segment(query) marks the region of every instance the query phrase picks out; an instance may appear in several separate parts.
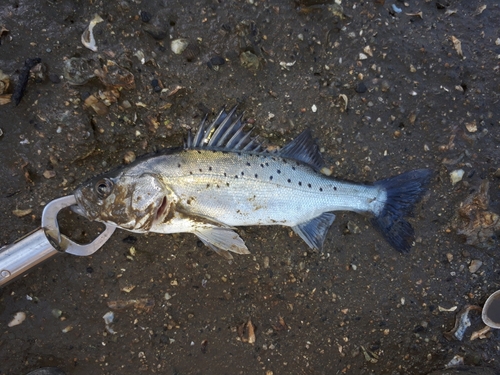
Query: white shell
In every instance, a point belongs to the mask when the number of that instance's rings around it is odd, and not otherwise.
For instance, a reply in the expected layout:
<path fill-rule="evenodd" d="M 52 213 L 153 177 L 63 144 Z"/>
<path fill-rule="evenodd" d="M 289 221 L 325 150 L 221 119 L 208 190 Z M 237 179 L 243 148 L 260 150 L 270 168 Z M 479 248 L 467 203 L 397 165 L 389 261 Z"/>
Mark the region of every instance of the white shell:
<path fill-rule="evenodd" d="M 8 323 L 8 327 L 12 327 L 21 324 L 26 318 L 26 313 L 22 312 L 17 312 L 12 320 Z"/>

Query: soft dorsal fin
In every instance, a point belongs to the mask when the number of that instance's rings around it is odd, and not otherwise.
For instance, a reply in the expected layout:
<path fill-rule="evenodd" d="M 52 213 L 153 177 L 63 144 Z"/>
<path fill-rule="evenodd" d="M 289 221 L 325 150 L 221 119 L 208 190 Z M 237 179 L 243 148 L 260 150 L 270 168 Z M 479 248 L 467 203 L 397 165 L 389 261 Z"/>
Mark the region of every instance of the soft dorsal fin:
<path fill-rule="evenodd" d="M 310 130 L 306 129 L 297 137 L 278 151 L 278 155 L 306 163 L 318 171 L 322 169 L 324 165 L 324 163 L 317 144 L 312 137 Z"/>
<path fill-rule="evenodd" d="M 258 141 L 257 137 L 251 137 L 251 130 L 247 132 L 243 130 L 245 124 L 242 120 L 244 114 L 236 115 L 236 105 L 227 113 L 224 106 L 212 123 L 207 123 L 207 116 L 202 120 L 194 137 L 189 132 L 188 138 L 185 144 L 185 148 L 190 149 L 203 149 L 233 151 L 246 151 L 259 152 L 263 151 L 262 144 Z"/>

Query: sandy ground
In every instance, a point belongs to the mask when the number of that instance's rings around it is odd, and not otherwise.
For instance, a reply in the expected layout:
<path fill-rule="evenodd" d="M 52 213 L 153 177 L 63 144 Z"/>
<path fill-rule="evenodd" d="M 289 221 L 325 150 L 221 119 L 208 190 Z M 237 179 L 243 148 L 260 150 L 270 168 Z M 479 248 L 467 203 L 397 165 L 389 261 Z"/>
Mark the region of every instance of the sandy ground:
<path fill-rule="evenodd" d="M 471 334 L 484 326 L 476 309 L 470 312 L 471 324 L 461 342 L 442 335 L 453 328 L 456 314 L 468 305 L 482 306 L 489 295 L 499 288 L 498 241 L 500 202 L 500 118 L 499 101 L 500 11 L 498 1 L 342 1 L 343 10 L 331 4 L 298 4 L 291 1 L 137 1 L 4 0 L 0 5 L 0 67 L 11 86 L 5 94 L 14 92 L 26 59 L 40 58 L 43 65 L 34 68 L 20 103 L 0 105 L 1 244 L 8 244 L 37 227 L 44 204 L 69 193 L 87 179 L 123 163 L 126 158 L 181 144 L 188 128 L 195 128 L 204 114 L 238 103 L 261 137 L 280 146 L 310 127 L 335 177 L 361 182 L 372 182 L 410 169 L 429 168 L 435 171 L 431 187 L 412 220 L 418 237 L 410 254 L 398 254 L 372 229 L 369 219 L 353 213 L 339 213 L 327 237 L 323 253 L 312 252 L 296 235 L 281 227 L 249 227 L 238 230 L 253 255 L 236 257 L 231 265 L 188 235 L 133 235 L 121 230 L 93 257 L 58 256 L 0 290 L 0 374 L 24 374 L 44 366 L 57 366 L 67 374 L 321 374 L 424 374 L 442 370 L 453 357 L 460 356 L 465 365 L 499 372 L 497 330 L 471 342 Z M 66 234 L 77 241 L 90 241 L 95 232 L 94 225 L 66 211 L 59 220 Z M 96 13 L 103 19 L 93 30 L 97 52 L 84 47 L 80 37 Z M 187 39 L 189 48 L 180 55 L 171 51 L 172 40 Z M 25 312 L 26 318 L 19 326 L 7 327 L 16 312 Z M 102 316 L 112 310 L 115 319 L 107 329 Z M 248 342 L 253 327 L 256 342 Z"/>

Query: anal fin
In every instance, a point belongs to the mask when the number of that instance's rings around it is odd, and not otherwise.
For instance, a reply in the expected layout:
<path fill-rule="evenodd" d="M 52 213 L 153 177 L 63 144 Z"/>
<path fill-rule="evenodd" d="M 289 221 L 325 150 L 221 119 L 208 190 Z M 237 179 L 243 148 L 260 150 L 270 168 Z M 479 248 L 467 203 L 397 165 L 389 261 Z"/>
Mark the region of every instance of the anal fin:
<path fill-rule="evenodd" d="M 321 250 L 328 230 L 335 219 L 335 215 L 332 213 L 324 213 L 319 216 L 308 221 L 297 225 L 291 228 L 308 244 L 309 247 L 314 249 Z"/>
<path fill-rule="evenodd" d="M 196 228 L 193 232 L 197 237 L 209 247 L 227 259 L 232 259 L 232 255 L 227 252 L 231 252 L 239 254 L 250 254 L 250 253 L 244 242 L 238 234 L 229 228 L 224 228 L 212 226 L 208 227 L 202 227 Z"/>

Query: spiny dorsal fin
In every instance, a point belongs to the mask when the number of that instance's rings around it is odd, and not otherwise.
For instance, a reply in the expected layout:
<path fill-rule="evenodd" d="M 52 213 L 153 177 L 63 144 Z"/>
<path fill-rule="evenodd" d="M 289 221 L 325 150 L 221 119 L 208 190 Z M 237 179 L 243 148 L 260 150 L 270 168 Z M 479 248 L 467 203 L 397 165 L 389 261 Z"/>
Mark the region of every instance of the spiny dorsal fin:
<path fill-rule="evenodd" d="M 310 130 L 306 129 L 297 137 L 277 152 L 282 157 L 289 158 L 306 163 L 314 168 L 318 171 L 323 168 L 324 164 L 322 157 L 319 151 L 319 147 L 313 139 Z"/>
<path fill-rule="evenodd" d="M 263 151 L 262 144 L 258 141 L 257 137 L 250 137 L 251 130 L 247 132 L 243 130 L 245 124 L 242 121 L 243 113 L 236 115 L 236 105 L 227 113 L 224 106 L 213 122 L 207 123 L 207 117 L 206 115 L 200 124 L 196 134 L 193 138 L 190 132 L 188 138 L 185 144 L 185 148 L 190 149 L 203 149 L 232 151 L 246 151 L 259 152 Z"/>
<path fill-rule="evenodd" d="M 248 131 L 243 130 L 245 124 L 242 120 L 244 114 L 236 115 L 236 105 L 227 113 L 224 106 L 214 120 L 210 123 L 207 122 L 207 115 L 203 118 L 194 137 L 193 137 L 190 131 L 185 146 L 186 149 L 202 149 L 230 151 L 266 152 L 258 138 L 251 136 L 252 129 Z M 299 136 L 275 153 L 281 157 L 293 159 L 308 164 L 319 172 L 324 165 L 319 149 L 316 143 L 312 138 L 310 130 L 305 130 Z"/>

